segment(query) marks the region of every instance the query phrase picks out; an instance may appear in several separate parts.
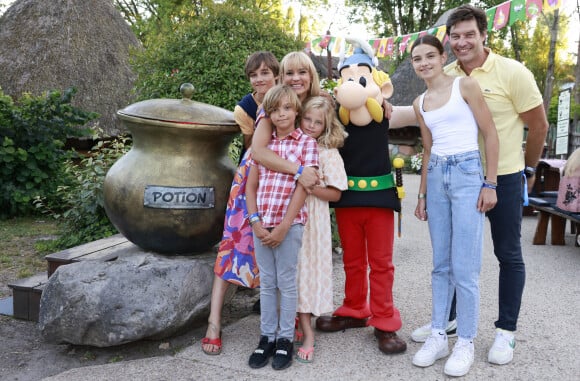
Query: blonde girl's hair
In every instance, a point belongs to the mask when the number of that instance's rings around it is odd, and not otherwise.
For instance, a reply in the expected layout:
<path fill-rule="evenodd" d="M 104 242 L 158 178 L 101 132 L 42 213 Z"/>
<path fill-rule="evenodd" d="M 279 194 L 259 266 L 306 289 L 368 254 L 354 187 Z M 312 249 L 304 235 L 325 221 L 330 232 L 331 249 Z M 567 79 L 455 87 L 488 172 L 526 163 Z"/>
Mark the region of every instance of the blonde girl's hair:
<path fill-rule="evenodd" d="M 313 109 L 322 110 L 324 117 L 324 130 L 317 140 L 318 144 L 326 148 L 339 148 L 344 145 L 344 141 L 348 134 L 343 126 L 338 119 L 332 102 L 327 97 L 321 96 L 316 96 L 309 99 L 303 107 L 303 115 L 310 110 Z"/>
<path fill-rule="evenodd" d="M 274 86 L 265 93 L 264 99 L 262 103 L 262 106 L 266 114 L 269 115 L 273 112 L 273 110 L 279 106 L 283 98 L 287 97 L 290 103 L 296 111 L 300 114 L 302 107 L 300 100 L 293 89 L 287 85 L 280 84 Z M 297 124 L 299 119 L 297 116 L 296 120 Z"/>
<path fill-rule="evenodd" d="M 280 63 L 280 72 L 281 76 L 280 80 L 282 83 L 287 71 L 292 68 L 297 69 L 305 69 L 309 72 L 311 80 L 310 88 L 308 92 L 308 97 L 316 96 L 320 95 L 320 82 L 318 73 L 314 64 L 310 57 L 302 51 L 289 52 L 284 56 Z"/>

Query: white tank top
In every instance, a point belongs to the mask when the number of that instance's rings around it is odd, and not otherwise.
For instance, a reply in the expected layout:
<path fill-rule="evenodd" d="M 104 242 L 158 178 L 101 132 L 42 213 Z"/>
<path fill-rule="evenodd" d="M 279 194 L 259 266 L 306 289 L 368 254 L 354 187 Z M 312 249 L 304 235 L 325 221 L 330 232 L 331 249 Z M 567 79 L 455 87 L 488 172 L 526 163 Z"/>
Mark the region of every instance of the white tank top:
<path fill-rule="evenodd" d="M 423 107 L 424 97 L 426 92 L 421 95 L 419 104 L 421 114 L 427 126 L 431 132 L 433 142 L 431 152 L 437 155 L 442 156 L 453 155 L 478 150 L 478 128 L 477 123 L 469 106 L 462 97 L 459 86 L 460 79 L 458 76 L 453 82 L 451 94 L 449 100 L 440 108 L 430 111 L 424 111 Z"/>

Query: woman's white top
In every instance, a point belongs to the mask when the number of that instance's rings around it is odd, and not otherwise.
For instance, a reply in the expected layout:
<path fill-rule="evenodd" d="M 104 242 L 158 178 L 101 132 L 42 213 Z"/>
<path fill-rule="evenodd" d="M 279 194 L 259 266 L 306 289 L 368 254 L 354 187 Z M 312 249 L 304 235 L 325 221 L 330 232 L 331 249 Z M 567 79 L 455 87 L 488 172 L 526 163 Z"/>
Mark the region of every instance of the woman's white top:
<path fill-rule="evenodd" d="M 424 111 L 423 106 L 424 99 L 426 92 L 421 95 L 419 104 L 421 114 L 427 126 L 431 132 L 433 142 L 431 152 L 440 156 L 448 156 L 478 150 L 478 126 L 473 114 L 469 106 L 462 97 L 459 85 L 460 81 L 460 77 L 456 77 L 453 83 L 450 97 L 446 104 L 439 108 L 429 111 Z"/>

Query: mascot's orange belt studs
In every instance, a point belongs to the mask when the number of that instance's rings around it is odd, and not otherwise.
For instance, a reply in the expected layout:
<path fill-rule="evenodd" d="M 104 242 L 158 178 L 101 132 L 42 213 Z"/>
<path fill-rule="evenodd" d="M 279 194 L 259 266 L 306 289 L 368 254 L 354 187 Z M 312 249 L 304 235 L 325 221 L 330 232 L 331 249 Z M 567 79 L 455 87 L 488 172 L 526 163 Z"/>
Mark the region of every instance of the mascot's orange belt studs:
<path fill-rule="evenodd" d="M 395 158 L 393 161 L 393 165 L 395 169 L 396 175 L 396 186 L 398 198 L 402 200 L 405 196 L 405 192 L 403 186 L 402 169 L 404 165 L 404 160 L 400 158 Z M 402 214 L 400 211 L 398 214 L 398 237 L 401 237 L 402 219 Z"/>

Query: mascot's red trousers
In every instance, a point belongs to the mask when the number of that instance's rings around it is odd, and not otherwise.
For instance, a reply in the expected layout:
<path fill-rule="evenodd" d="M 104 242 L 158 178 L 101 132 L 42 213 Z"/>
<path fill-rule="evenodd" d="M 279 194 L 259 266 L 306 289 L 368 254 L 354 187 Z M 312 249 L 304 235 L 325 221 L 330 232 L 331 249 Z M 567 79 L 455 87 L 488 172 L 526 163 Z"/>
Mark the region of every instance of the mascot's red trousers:
<path fill-rule="evenodd" d="M 394 266 L 392 262 L 394 234 L 394 211 L 387 208 L 365 207 L 335 208 L 337 224 L 343 250 L 343 261 L 346 278 L 345 289 L 345 297 L 342 306 L 335 311 L 333 315 L 361 319 L 370 318 L 366 324 L 384 331 L 393 332 L 398 331 L 402 325 L 399 311 L 394 306 L 392 293 L 394 277 Z M 369 281 L 370 283 L 370 307 L 368 301 Z M 368 270 L 370 265 L 370 275 Z"/>

